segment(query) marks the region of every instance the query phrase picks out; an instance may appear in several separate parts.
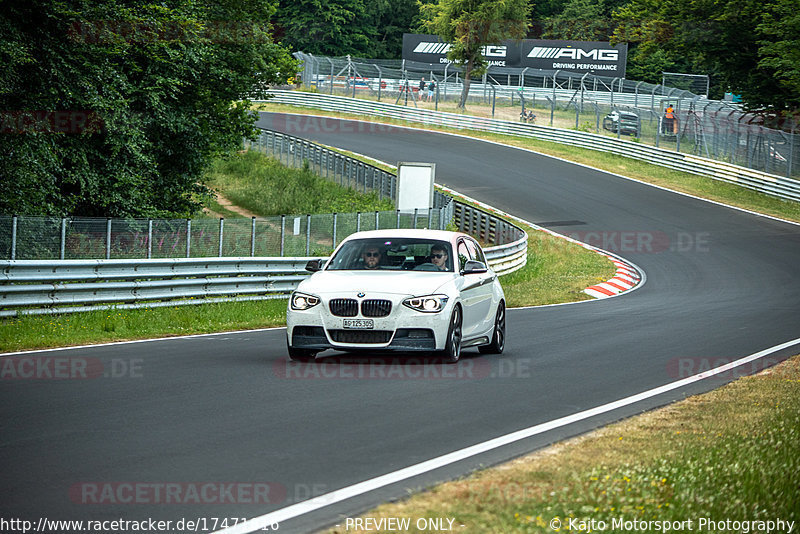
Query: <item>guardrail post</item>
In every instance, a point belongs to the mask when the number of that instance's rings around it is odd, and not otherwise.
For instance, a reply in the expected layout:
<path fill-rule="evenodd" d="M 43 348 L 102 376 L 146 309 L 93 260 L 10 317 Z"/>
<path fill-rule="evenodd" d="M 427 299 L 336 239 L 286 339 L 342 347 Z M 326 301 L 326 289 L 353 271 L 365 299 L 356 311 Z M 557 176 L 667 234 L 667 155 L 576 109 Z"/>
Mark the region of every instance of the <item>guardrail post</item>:
<path fill-rule="evenodd" d="M 556 70 L 553 75 L 553 88 L 551 105 L 551 109 L 550 126 L 553 126 L 554 113 L 557 97 L 556 98 L 557 77 L 560 70 Z"/>
<path fill-rule="evenodd" d="M 107 218 L 106 231 L 106 259 L 110 259 L 111 251 L 111 230 L 112 222 L 111 218 Z"/>
<path fill-rule="evenodd" d="M 381 101 L 382 87 L 382 72 L 381 68 L 377 65 L 375 65 L 376 69 L 377 69 L 379 74 L 378 87 L 378 99 L 379 103 Z"/>
<path fill-rule="evenodd" d="M 332 245 L 334 249 L 336 247 L 337 237 L 337 217 L 338 219 L 337 213 L 333 213 L 333 224 L 332 241 Z"/>
<path fill-rule="evenodd" d="M 306 231 L 307 229 L 306 246 L 306 256 L 310 256 L 310 250 L 311 228 L 311 215 L 307 214 L 307 225 Z"/>
<path fill-rule="evenodd" d="M 399 229 L 400 227 L 400 210 L 396 210 L 396 228 Z"/>
<path fill-rule="evenodd" d="M 432 222 L 433 210 L 434 209 L 430 208 L 428 210 L 428 215 L 427 228 L 431 230 Z"/>
<path fill-rule="evenodd" d="M 186 222 L 186 257 L 189 258 L 191 251 L 191 219 L 187 219 Z"/>
<path fill-rule="evenodd" d="M 379 228 L 379 211 L 376 210 L 375 213 L 375 229 L 378 230 Z"/>
<path fill-rule="evenodd" d="M 219 226 L 219 239 L 218 256 L 222 258 L 223 252 L 223 245 L 224 223 L 224 217 L 220 217 Z"/>
<path fill-rule="evenodd" d="M 416 229 L 417 227 L 418 208 L 415 208 L 414 210 L 414 214 L 413 229 Z"/>
<path fill-rule="evenodd" d="M 253 257 L 255 256 L 255 242 L 256 222 L 256 218 L 254 215 L 251 219 L 251 239 L 250 256 Z"/>
<path fill-rule="evenodd" d="M 12 218 L 12 225 L 11 248 L 11 255 L 10 259 L 15 261 L 16 257 L 17 231 L 18 218 L 15 214 Z"/>
<path fill-rule="evenodd" d="M 790 117 L 791 125 L 789 142 L 787 144 L 789 148 L 786 177 L 790 179 L 792 174 L 793 160 L 793 156 L 795 145 L 795 127 L 796 125 L 794 116 Z"/>
<path fill-rule="evenodd" d="M 147 250 L 147 259 L 151 259 L 152 255 L 152 243 L 153 227 L 153 223 L 152 219 L 148 219 L 148 227 Z"/>
<path fill-rule="evenodd" d="M 66 227 L 66 218 L 62 217 L 61 221 L 60 234 L 60 260 L 65 260 L 65 249 Z"/>
<path fill-rule="evenodd" d="M 281 215 L 280 241 L 280 256 L 282 257 L 284 256 L 285 238 L 285 215 Z"/>

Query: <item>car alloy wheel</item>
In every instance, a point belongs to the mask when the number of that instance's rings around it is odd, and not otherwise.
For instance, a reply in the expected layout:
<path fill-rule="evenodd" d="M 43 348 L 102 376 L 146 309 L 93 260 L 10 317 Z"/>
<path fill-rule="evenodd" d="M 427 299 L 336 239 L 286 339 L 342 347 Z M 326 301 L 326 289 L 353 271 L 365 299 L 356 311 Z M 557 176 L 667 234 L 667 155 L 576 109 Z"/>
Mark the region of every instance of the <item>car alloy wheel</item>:
<path fill-rule="evenodd" d="M 449 363 L 454 363 L 458 362 L 460 358 L 462 334 L 462 325 L 461 308 L 457 305 L 453 311 L 448 332 L 446 349 L 445 347 L 443 354 L 445 361 Z"/>
<path fill-rule="evenodd" d="M 498 307 L 492 339 L 490 344 L 479 347 L 479 351 L 483 354 L 499 354 L 503 352 L 504 348 L 506 333 L 505 303 L 501 301 Z"/>

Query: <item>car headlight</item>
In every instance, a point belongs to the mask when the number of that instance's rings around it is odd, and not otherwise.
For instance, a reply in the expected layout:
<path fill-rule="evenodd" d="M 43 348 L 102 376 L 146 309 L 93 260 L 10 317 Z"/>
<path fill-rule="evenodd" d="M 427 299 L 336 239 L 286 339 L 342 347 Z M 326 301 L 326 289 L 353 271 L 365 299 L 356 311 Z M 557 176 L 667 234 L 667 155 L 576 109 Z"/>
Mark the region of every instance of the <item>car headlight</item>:
<path fill-rule="evenodd" d="M 290 303 L 291 309 L 299 311 L 307 310 L 315 306 L 320 303 L 320 298 L 312 295 L 299 292 L 294 292 L 290 299 Z"/>
<path fill-rule="evenodd" d="M 403 302 L 404 305 L 414 310 L 426 313 L 437 313 L 443 310 L 448 300 L 449 296 L 437 294 L 438 295 L 431 295 L 407 298 Z"/>

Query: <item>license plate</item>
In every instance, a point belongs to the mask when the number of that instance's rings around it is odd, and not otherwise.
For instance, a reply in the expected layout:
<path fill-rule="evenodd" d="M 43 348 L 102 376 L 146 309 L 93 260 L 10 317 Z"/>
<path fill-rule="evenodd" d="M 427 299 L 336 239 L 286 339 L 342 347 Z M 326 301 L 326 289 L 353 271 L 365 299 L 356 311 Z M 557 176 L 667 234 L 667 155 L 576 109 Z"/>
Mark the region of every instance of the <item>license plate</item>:
<path fill-rule="evenodd" d="M 374 329 L 374 321 L 371 319 L 343 319 L 343 328 L 348 329 Z"/>

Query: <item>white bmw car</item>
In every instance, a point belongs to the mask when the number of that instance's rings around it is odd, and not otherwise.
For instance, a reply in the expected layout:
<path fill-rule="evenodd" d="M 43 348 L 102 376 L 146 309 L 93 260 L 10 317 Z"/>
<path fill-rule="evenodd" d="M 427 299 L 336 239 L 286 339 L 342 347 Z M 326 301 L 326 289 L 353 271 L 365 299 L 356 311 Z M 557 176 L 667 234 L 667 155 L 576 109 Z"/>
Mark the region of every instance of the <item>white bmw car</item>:
<path fill-rule="evenodd" d="M 480 245 L 470 236 L 457 232 L 426 230 L 379 230 L 355 233 L 343 241 L 324 265 L 318 260 L 309 262 L 306 269 L 315 273 L 302 282 L 290 297 L 287 312 L 287 340 L 289 357 L 294 360 L 308 361 L 324 350 L 363 351 L 438 352 L 447 362 L 458 362 L 463 347 L 477 346 L 482 353 L 502 353 L 505 344 L 506 326 L 504 293 L 496 275 L 488 265 Z"/>

